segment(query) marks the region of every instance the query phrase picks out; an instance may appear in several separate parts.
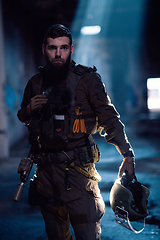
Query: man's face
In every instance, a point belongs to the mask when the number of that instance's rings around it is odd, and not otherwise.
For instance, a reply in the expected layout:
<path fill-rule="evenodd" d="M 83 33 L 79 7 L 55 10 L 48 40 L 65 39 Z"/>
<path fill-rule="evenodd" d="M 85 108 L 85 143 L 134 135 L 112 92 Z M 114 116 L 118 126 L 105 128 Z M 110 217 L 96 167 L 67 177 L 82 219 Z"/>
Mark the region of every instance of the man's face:
<path fill-rule="evenodd" d="M 48 37 L 46 46 L 42 45 L 42 51 L 46 57 L 47 62 L 49 62 L 52 66 L 57 67 L 55 66 L 59 67 L 65 65 L 66 62 L 73 52 L 73 46 L 74 45 L 70 46 L 70 40 L 68 37 L 64 36 L 63 37 L 59 37 L 54 39 L 53 38 L 49 38 Z"/>

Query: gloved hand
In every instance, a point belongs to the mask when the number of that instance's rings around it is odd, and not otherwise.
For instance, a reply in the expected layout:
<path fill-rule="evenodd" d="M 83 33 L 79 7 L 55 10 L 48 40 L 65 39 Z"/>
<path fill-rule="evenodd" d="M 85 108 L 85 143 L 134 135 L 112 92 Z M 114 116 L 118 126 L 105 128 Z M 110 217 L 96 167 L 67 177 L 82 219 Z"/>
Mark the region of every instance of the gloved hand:
<path fill-rule="evenodd" d="M 131 180 L 132 181 L 135 175 L 135 165 L 134 158 L 129 156 L 125 157 L 120 167 L 119 166 L 119 170 L 118 177 L 121 178 L 123 173 L 124 173 L 125 170 L 127 170 L 130 178 Z"/>
<path fill-rule="evenodd" d="M 42 108 L 43 105 L 47 103 L 48 99 L 47 99 L 46 95 L 40 94 L 38 95 L 37 95 L 32 98 L 31 99 L 30 103 L 27 107 L 27 110 L 30 115 L 33 111 L 40 109 L 41 108 Z"/>

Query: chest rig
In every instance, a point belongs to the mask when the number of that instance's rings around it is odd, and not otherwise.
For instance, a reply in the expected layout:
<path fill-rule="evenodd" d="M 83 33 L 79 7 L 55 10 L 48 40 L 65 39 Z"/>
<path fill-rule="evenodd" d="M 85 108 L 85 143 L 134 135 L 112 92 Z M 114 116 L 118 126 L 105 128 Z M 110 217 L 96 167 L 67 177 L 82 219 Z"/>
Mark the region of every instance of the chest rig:
<path fill-rule="evenodd" d="M 96 124 L 96 117 L 92 111 L 87 112 L 83 112 L 82 108 L 76 105 L 76 89 L 80 80 L 82 76 L 86 72 L 96 72 L 96 68 L 91 68 L 80 65 L 75 66 L 72 62 L 72 67 L 67 78 L 63 84 L 50 86 L 43 94 L 47 96 L 49 104 L 48 104 L 38 113 L 36 117 L 32 118 L 28 126 L 28 130 L 30 131 L 30 143 L 33 144 L 37 141 L 40 148 L 51 149 L 61 149 L 65 147 L 69 139 L 73 139 L 80 138 L 84 136 L 92 133 L 93 128 Z"/>

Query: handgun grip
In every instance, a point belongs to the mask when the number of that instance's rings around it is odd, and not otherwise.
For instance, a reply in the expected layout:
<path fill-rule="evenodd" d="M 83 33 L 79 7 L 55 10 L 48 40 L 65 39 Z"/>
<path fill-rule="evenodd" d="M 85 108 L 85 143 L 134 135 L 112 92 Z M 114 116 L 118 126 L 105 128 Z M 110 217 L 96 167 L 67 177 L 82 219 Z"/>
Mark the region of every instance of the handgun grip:
<path fill-rule="evenodd" d="M 16 192 L 14 196 L 13 200 L 17 202 L 19 201 L 21 195 L 24 188 L 25 184 L 24 182 L 19 182 Z"/>

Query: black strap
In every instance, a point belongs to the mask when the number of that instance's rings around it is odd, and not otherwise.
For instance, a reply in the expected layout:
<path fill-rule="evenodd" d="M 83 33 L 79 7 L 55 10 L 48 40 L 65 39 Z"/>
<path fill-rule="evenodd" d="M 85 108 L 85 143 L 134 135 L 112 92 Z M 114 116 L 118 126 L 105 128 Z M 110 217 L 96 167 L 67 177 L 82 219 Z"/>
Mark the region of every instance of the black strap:
<path fill-rule="evenodd" d="M 143 197 L 142 191 L 142 187 L 140 182 L 138 182 L 136 177 L 133 178 L 135 178 L 135 182 L 131 182 L 129 185 L 129 190 L 132 192 L 134 201 L 136 206 L 138 209 L 138 213 L 145 213 L 143 206 L 141 202 Z"/>

